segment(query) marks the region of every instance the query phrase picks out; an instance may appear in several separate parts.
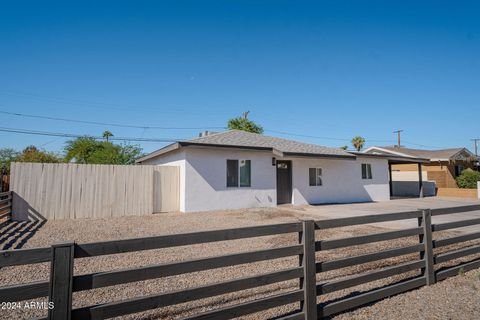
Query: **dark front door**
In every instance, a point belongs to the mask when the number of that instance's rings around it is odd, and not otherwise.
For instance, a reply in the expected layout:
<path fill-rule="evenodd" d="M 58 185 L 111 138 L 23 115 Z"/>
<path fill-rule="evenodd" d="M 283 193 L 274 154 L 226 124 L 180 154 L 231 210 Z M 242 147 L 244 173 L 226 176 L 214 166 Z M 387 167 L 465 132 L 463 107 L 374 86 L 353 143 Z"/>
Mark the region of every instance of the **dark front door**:
<path fill-rule="evenodd" d="M 277 181 L 277 204 L 291 203 L 292 195 L 292 161 L 276 161 L 277 170 L 277 175 L 276 173 Z"/>

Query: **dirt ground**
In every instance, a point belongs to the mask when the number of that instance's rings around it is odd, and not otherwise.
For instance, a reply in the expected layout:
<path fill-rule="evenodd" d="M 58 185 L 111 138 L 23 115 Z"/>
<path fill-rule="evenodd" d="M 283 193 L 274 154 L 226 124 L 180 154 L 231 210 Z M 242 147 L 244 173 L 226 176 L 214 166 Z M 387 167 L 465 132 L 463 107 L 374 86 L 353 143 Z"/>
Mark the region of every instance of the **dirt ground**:
<path fill-rule="evenodd" d="M 236 210 L 195 214 L 160 214 L 149 216 L 108 219 L 63 220 L 49 221 L 42 225 L 14 224 L 3 226 L 0 230 L 0 245 L 9 248 L 46 246 L 61 240 L 74 240 L 79 243 L 179 233 L 296 221 L 307 217 L 302 210 L 294 210 L 290 208 Z M 480 285 L 476 272 L 472 271 L 464 276 L 452 278 L 435 285 L 390 298 L 370 306 L 336 316 L 340 319 L 473 319 L 479 314 L 480 302 L 477 289 Z M 74 293 L 73 300 L 74 308 L 193 287 L 298 266 L 298 257 L 291 257 L 182 275 L 144 281 Z M 293 234 L 238 240 L 89 258 L 75 259 L 74 275 L 185 260 L 196 258 L 289 245 L 298 242 L 297 236 Z M 173 319 L 290 290 L 298 287 L 298 280 L 293 280 L 196 301 L 125 316 L 121 319 Z M 6 267 L 0 271 L 0 286 L 49 279 L 49 263 L 42 263 L 34 265 Z M 402 239 L 316 253 L 318 262 L 418 243 L 416 237 Z M 418 259 L 418 253 L 318 274 L 317 281 L 339 278 L 360 273 L 376 268 Z M 319 297 L 318 302 L 324 302 L 357 292 L 364 292 L 418 274 L 417 270 Z M 360 226 L 317 231 L 316 240 L 347 237 L 386 231 L 383 227 Z M 45 310 L 20 308 L 15 310 L 0 310 L 0 319 L 21 319 L 47 315 Z M 298 303 L 257 313 L 243 318 L 248 319 L 267 319 L 298 309 Z M 444 317 L 447 306 L 451 310 L 448 317 Z M 427 302 L 409 303 L 416 298 Z"/>

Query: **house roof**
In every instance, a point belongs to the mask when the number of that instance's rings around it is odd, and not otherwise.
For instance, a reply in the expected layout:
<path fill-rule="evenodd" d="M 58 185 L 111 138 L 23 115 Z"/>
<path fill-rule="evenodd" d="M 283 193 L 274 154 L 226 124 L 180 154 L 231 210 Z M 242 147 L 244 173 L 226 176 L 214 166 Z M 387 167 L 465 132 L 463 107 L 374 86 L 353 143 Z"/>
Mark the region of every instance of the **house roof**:
<path fill-rule="evenodd" d="M 189 140 L 181 140 L 154 152 L 136 161 L 141 162 L 149 159 L 183 147 L 190 146 L 216 147 L 227 148 L 235 148 L 271 151 L 278 156 L 304 156 L 327 157 L 355 159 L 356 156 L 339 148 L 333 148 L 291 140 L 258 134 L 237 130 L 224 131 L 226 132 L 217 133 Z"/>
<path fill-rule="evenodd" d="M 457 156 L 463 152 L 468 157 L 472 157 L 474 156 L 468 149 L 464 148 L 452 148 L 446 149 L 432 150 L 414 149 L 401 147 L 391 146 L 387 146 L 385 147 L 372 147 L 364 151 L 369 153 L 380 152 L 394 154 L 403 156 L 407 157 L 428 159 L 432 161 L 443 161 L 454 160 Z"/>
<path fill-rule="evenodd" d="M 353 151 L 351 152 L 359 157 L 366 157 L 383 159 L 387 159 L 390 163 L 394 164 L 417 163 L 430 163 L 430 160 L 428 159 L 417 157 L 401 155 L 401 154 L 386 153 L 374 152 L 366 152 L 368 151 L 356 152 Z"/>

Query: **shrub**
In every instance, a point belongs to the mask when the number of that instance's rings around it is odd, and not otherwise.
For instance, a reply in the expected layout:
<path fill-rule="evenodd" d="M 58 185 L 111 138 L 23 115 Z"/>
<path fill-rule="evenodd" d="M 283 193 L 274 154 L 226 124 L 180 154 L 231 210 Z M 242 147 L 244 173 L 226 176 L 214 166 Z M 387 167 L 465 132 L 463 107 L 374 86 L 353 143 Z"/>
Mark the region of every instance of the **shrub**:
<path fill-rule="evenodd" d="M 480 181 L 480 172 L 472 170 L 473 169 L 466 169 L 462 171 L 462 173 L 456 179 L 457 184 L 459 188 L 465 188 L 476 189 L 477 187 L 477 181 Z"/>

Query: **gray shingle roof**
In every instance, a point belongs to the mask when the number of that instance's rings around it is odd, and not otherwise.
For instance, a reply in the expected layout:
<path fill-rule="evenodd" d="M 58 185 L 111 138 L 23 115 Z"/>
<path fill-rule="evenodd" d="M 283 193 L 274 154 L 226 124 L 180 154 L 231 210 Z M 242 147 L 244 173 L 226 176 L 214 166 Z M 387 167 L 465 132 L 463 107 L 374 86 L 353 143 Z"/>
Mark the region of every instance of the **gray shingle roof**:
<path fill-rule="evenodd" d="M 182 145 L 192 144 L 196 145 L 225 146 L 251 148 L 259 148 L 272 149 L 287 154 L 299 154 L 325 156 L 331 156 L 355 158 L 355 156 L 339 148 L 332 148 L 285 139 L 258 134 L 237 130 L 224 131 L 226 132 L 217 133 L 206 136 L 178 142 Z"/>
<path fill-rule="evenodd" d="M 399 152 L 408 155 L 421 158 L 432 159 L 449 159 L 453 157 L 460 152 L 467 149 L 463 148 L 455 148 L 436 150 L 427 150 L 415 149 L 400 147 L 396 147 L 389 146 L 381 148 L 389 150 L 396 152 Z M 468 150 L 465 152 L 469 152 Z"/>
<path fill-rule="evenodd" d="M 200 146 L 257 149 L 271 151 L 276 155 L 281 156 L 296 156 L 331 157 L 355 159 L 355 155 L 347 152 L 339 148 L 331 148 L 313 144 L 309 144 L 292 140 L 273 137 L 236 130 L 231 130 L 226 132 L 216 133 L 189 140 L 182 140 L 155 151 L 137 160 L 137 164 L 162 155 L 177 150 L 182 147 L 194 145 Z"/>

